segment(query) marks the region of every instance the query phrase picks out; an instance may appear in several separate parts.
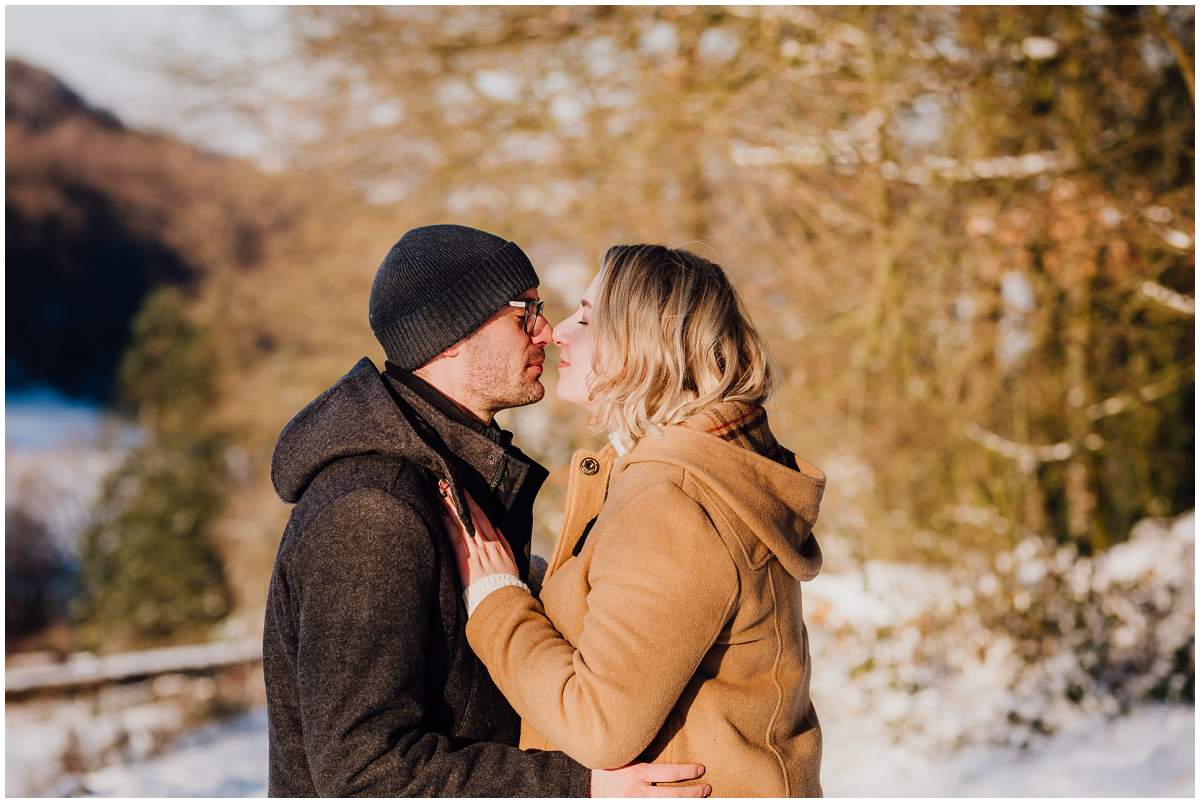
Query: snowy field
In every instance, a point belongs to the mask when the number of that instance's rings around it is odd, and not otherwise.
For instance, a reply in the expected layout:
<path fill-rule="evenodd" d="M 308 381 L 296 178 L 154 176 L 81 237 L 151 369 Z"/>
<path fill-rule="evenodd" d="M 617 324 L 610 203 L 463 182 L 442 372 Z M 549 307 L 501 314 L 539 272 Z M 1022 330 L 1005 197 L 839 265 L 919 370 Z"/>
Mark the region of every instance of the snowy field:
<path fill-rule="evenodd" d="M 823 720 L 827 742 L 822 767 L 823 786 L 826 796 L 905 797 L 1096 797 L 1119 796 L 1146 797 L 1195 797 L 1194 758 L 1195 708 L 1187 706 L 1151 706 L 1110 722 L 1102 718 L 1081 721 L 1074 729 L 1057 734 L 1038 747 L 1028 749 L 984 747 L 965 748 L 940 756 L 891 744 L 856 740 L 855 723 Z"/>
<path fill-rule="evenodd" d="M 182 738 L 175 749 L 155 759 L 134 764 L 104 768 L 86 775 L 82 786 L 92 795 L 110 797 L 266 797 L 268 752 L 266 712 L 264 708 L 240 716 L 226 723 L 204 727 Z"/>
<path fill-rule="evenodd" d="M 827 796 L 1093 797 L 1098 796 L 1195 797 L 1195 708 L 1189 703 L 1144 703 L 1154 689 L 1178 690 L 1181 676 L 1170 657 L 1194 650 L 1194 514 L 1139 523 L 1126 543 L 1088 560 L 1024 543 L 997 559 L 998 575 L 989 583 L 916 566 L 869 562 L 853 571 L 823 573 L 805 589 L 805 620 L 809 624 L 813 666 L 812 694 L 825 733 L 822 782 Z M 267 743 L 265 710 L 257 709 L 223 724 L 206 726 L 187 734 L 157 757 L 86 773 L 72 791 L 104 796 L 262 796 L 266 790 Z M 983 604 L 995 599 L 1017 611 L 1047 599 L 1067 613 L 1098 612 L 1093 622 L 1047 641 L 1035 663 L 1023 657 L 1021 641 L 981 614 Z M 1099 648 L 1107 657 L 1098 678 L 1093 660 Z"/>
<path fill-rule="evenodd" d="M 1036 750 L 996 749 L 965 749 L 949 755 L 930 755 L 855 736 L 855 723 L 825 717 L 827 743 L 822 772 L 826 796 L 883 796 L 1076 797 L 1083 796 L 1194 797 L 1194 708 L 1181 706 L 1149 707 L 1112 722 L 1083 722 L 1077 730 L 1061 733 Z M 93 795 L 131 797 L 210 797 L 265 796 L 267 753 L 265 710 L 258 710 L 224 725 L 206 728 L 184 739 L 176 750 L 149 762 L 99 770 L 86 776 L 85 786 Z"/>

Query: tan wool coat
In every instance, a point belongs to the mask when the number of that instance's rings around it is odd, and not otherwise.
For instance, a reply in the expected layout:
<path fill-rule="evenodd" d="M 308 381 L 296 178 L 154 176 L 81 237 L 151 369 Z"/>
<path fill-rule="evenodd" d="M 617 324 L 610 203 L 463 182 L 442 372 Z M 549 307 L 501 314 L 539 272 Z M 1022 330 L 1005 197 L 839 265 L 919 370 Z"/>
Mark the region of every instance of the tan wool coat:
<path fill-rule="evenodd" d="M 699 426 L 677 425 L 644 439 L 619 459 L 610 446 L 600 452 L 578 451 L 573 458 L 563 525 L 539 599 L 514 586 L 487 595 L 468 622 L 467 638 L 523 721 L 521 747 L 562 750 L 589 768 L 615 768 L 633 761 L 701 763 L 714 796 L 820 796 L 821 729 L 809 694 L 810 660 L 807 632 L 802 617 L 801 582 L 813 579 L 821 567 L 821 553 L 812 532 L 826 480 L 821 470 L 783 450 L 796 470 Z"/>

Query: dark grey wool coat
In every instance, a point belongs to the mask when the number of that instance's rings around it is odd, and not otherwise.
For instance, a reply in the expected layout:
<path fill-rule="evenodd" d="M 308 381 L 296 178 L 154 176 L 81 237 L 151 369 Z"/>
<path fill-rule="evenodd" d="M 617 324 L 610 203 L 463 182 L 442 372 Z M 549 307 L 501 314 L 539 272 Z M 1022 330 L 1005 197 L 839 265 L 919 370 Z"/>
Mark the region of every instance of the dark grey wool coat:
<path fill-rule="evenodd" d="M 269 793 L 273 796 L 588 796 L 591 773 L 562 753 L 518 750 L 519 720 L 467 643 L 460 583 L 438 508 L 437 477 L 449 477 L 462 511 L 461 488 L 467 488 L 511 540 L 515 554 L 527 557 L 533 499 L 547 472 L 510 445 L 508 432 L 460 421 L 418 381 L 400 382 L 365 359 L 301 411 L 282 432 L 273 455 L 272 478 L 279 496 L 295 505 L 278 551 L 268 595 L 264 635 L 264 669 L 268 701 L 270 754 Z"/>

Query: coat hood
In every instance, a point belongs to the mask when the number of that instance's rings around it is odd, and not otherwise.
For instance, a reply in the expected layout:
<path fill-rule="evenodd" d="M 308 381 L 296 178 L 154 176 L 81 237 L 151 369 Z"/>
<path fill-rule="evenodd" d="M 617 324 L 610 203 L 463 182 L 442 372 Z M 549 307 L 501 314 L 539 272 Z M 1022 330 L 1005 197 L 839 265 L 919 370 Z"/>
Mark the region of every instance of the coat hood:
<path fill-rule="evenodd" d="M 800 458 L 795 458 L 797 469 L 787 467 L 752 450 L 699 430 L 683 426 L 670 426 L 660 436 L 646 435 L 621 461 L 630 464 L 642 461 L 665 462 L 683 469 L 729 507 L 744 530 L 760 541 L 778 560 L 788 573 L 799 580 L 811 580 L 820 572 L 822 555 L 813 531 L 826 483 L 825 472 Z"/>
<path fill-rule="evenodd" d="M 349 372 L 300 411 L 284 428 L 277 442 L 272 458 L 271 477 L 276 492 L 284 502 L 295 503 L 322 469 L 337 460 L 358 455 L 396 455 L 415 461 L 442 476 L 452 476 L 450 469 L 421 436 L 400 405 L 396 403 L 375 365 L 365 356 Z"/>

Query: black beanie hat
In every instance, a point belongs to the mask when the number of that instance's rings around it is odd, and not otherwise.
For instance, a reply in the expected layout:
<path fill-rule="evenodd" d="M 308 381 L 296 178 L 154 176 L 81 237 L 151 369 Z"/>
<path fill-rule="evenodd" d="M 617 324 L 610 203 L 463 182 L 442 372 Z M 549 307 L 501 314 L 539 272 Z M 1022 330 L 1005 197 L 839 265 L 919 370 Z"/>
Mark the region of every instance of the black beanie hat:
<path fill-rule="evenodd" d="M 369 298 L 369 322 L 389 361 L 407 371 L 421 366 L 446 348 L 463 339 L 519 294 L 540 283 L 530 260 L 516 244 L 480 230 L 459 225 L 441 224 L 410 229 L 390 250 L 377 271 Z"/>

